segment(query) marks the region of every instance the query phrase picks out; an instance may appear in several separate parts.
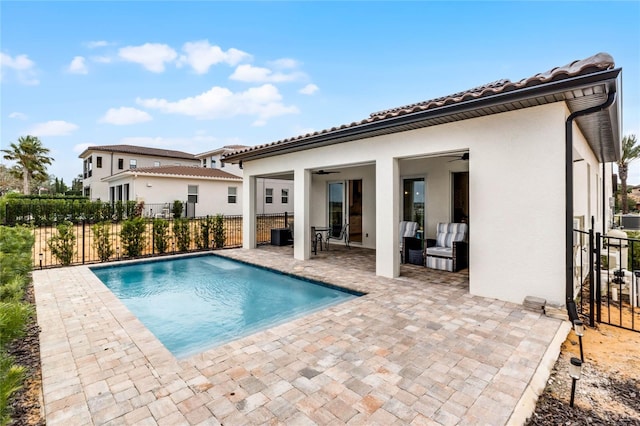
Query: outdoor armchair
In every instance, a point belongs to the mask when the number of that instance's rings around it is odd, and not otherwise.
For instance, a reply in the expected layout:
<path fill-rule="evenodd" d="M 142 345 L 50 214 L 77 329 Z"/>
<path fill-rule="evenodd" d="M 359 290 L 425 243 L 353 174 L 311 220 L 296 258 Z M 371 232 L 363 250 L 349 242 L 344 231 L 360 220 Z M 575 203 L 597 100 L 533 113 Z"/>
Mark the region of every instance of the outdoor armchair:
<path fill-rule="evenodd" d="M 426 266 L 430 268 L 450 271 L 455 272 L 468 266 L 468 246 L 466 242 L 468 227 L 467 223 L 438 223 L 437 228 L 436 239 L 426 239 L 425 260 Z"/>

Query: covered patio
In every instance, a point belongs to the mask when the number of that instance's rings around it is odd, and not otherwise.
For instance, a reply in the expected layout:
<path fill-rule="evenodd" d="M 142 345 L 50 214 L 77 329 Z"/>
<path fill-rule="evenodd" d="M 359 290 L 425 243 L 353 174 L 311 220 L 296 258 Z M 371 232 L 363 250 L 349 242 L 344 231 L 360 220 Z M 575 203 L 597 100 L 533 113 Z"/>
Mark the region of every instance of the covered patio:
<path fill-rule="evenodd" d="M 214 252 L 219 255 L 368 293 L 360 298 L 313 313 L 185 359 L 176 359 L 85 266 L 34 271 L 34 283 L 41 334 L 42 377 L 47 424 L 172 424 L 212 425 L 256 424 L 520 424 L 531 413 L 569 329 L 568 323 L 525 310 L 521 305 L 470 295 L 466 273 L 426 272 L 424 268 L 406 265 L 400 278 L 376 277 L 372 249 L 334 247 L 309 260 L 297 260 L 287 255 L 293 248 L 267 246 L 252 250 L 234 249 Z"/>

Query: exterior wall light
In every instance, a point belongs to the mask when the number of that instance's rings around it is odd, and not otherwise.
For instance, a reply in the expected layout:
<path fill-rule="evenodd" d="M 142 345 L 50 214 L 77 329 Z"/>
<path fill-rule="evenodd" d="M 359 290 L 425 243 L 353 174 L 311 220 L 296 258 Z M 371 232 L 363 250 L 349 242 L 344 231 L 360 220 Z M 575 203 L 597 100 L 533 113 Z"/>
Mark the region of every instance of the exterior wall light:
<path fill-rule="evenodd" d="M 572 357 L 570 361 L 569 370 L 569 374 L 572 380 L 572 385 L 570 403 L 570 407 L 574 407 L 574 403 L 576 384 L 577 380 L 580 380 L 581 374 L 582 365 L 582 361 L 576 357 Z"/>

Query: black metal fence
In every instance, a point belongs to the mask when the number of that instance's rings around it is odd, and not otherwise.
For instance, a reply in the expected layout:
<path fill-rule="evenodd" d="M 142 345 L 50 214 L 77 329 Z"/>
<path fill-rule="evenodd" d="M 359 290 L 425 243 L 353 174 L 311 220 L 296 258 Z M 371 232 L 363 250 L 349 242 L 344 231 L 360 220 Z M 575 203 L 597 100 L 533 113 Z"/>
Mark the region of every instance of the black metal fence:
<path fill-rule="evenodd" d="M 95 223 L 84 221 L 67 225 L 67 233 L 63 235 L 55 224 L 36 227 L 32 228 L 35 240 L 33 251 L 34 268 L 46 268 L 64 265 L 75 265 L 188 252 L 218 248 L 242 247 L 243 234 L 241 214 L 233 216 L 222 216 L 223 241 L 216 241 L 213 225 L 215 217 L 211 216 L 176 220 L 171 216 L 167 218 L 140 217 L 141 232 L 136 244 L 138 249 L 132 257 L 130 253 L 131 238 L 123 234 L 123 227 L 127 226 L 128 221 L 114 221 Z M 270 244 L 271 229 L 286 227 L 293 221 L 293 215 L 289 213 L 256 215 L 257 244 Z"/>
<path fill-rule="evenodd" d="M 603 235 L 599 232 L 574 230 L 574 284 L 578 291 L 577 304 L 578 313 L 587 319 L 592 326 L 597 322 L 635 331 L 640 332 L 640 240 L 613 235 Z"/>

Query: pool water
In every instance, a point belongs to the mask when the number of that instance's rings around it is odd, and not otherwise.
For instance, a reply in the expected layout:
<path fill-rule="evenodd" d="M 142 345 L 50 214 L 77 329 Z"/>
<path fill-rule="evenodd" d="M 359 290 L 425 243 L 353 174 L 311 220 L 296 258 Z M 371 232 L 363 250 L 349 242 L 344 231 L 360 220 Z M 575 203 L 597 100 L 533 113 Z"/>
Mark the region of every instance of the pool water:
<path fill-rule="evenodd" d="M 90 268 L 93 272 L 166 347 L 177 357 L 185 357 L 270 327 L 314 311 L 358 297 L 361 293 L 349 292 L 213 255 L 207 255 L 124 265 Z"/>

